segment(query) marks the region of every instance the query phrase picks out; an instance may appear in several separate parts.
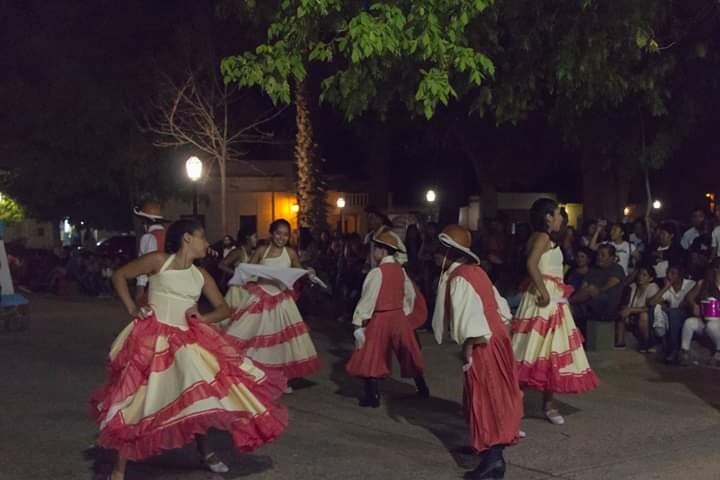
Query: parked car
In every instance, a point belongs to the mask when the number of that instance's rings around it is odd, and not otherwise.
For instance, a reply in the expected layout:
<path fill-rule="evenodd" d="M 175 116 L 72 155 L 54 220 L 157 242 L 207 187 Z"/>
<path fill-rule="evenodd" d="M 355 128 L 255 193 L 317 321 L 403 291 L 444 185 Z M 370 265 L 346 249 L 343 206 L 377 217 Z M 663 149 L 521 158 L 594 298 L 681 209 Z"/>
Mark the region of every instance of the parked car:
<path fill-rule="evenodd" d="M 117 235 L 108 238 L 100 242 L 97 246 L 96 253 L 102 256 L 107 256 L 114 259 L 120 259 L 122 264 L 124 264 L 137 257 L 137 241 L 135 235 Z"/>

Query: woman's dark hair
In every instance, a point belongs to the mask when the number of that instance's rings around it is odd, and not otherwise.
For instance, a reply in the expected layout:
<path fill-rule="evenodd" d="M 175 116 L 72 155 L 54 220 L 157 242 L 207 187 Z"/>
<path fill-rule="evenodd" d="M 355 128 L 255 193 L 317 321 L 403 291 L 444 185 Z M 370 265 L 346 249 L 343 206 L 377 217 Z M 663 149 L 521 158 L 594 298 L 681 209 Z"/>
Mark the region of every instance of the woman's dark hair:
<path fill-rule="evenodd" d="M 647 273 L 650 278 L 651 283 L 652 282 L 656 280 L 655 270 L 651 265 L 643 264 L 637 268 L 637 272 L 644 271 Z"/>
<path fill-rule="evenodd" d="M 182 219 L 171 224 L 167 229 L 165 243 L 165 251 L 168 253 L 175 253 L 179 251 L 182 245 L 183 237 L 186 233 L 191 235 L 203 228 L 200 223 L 193 219 Z"/>
<path fill-rule="evenodd" d="M 677 228 L 675 224 L 671 222 L 664 222 L 662 223 L 661 223 L 658 229 L 666 232 L 675 237 L 677 233 Z"/>
<path fill-rule="evenodd" d="M 270 226 L 269 232 L 272 234 L 276 231 L 279 227 L 284 225 L 287 228 L 289 233 L 291 232 L 291 226 L 290 224 L 287 220 L 283 219 L 279 219 L 274 221 L 273 221 Z"/>
<path fill-rule="evenodd" d="M 559 205 L 555 200 L 548 198 L 540 198 L 533 203 L 530 210 L 530 225 L 535 232 L 541 232 L 548 233 L 548 226 L 547 215 L 553 215 L 555 210 L 557 209 Z"/>
<path fill-rule="evenodd" d="M 256 229 L 252 228 L 245 227 L 240 229 L 237 234 L 236 241 L 236 246 L 239 247 L 244 246 L 247 242 L 250 236 L 256 233 Z"/>
<path fill-rule="evenodd" d="M 720 290 L 715 282 L 715 276 L 717 271 L 720 270 L 720 263 L 717 258 L 710 264 L 706 270 L 703 282 L 703 284 L 699 293 L 699 299 L 703 300 L 710 297 L 720 298 Z"/>

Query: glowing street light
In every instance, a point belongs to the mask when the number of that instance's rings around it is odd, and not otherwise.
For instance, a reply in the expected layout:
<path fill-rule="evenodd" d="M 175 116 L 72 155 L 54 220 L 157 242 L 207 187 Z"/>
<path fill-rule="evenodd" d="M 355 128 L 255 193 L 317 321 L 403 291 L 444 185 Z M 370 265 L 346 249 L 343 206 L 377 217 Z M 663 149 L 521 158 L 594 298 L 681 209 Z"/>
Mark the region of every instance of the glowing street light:
<path fill-rule="evenodd" d="M 202 161 L 197 156 L 190 156 L 185 163 L 186 172 L 188 177 L 193 182 L 193 216 L 198 217 L 198 204 L 197 181 L 202 177 L 203 169 Z"/>
<path fill-rule="evenodd" d="M 658 210 L 662 208 L 662 202 L 659 200 L 655 200 L 652 205 L 653 207 L 653 209 Z"/>
<path fill-rule="evenodd" d="M 290 209 L 291 213 L 296 214 L 299 212 L 300 208 L 298 204 L 297 203 L 293 203 L 290 207 Z"/>
<path fill-rule="evenodd" d="M 435 191 L 431 189 L 426 192 L 426 193 L 425 197 L 427 202 L 430 203 L 434 203 L 437 199 L 437 195 Z"/>
<path fill-rule="evenodd" d="M 625 207 L 623 211 L 624 216 L 629 216 L 631 212 L 630 207 Z"/>
<path fill-rule="evenodd" d="M 346 204 L 346 200 L 342 196 L 337 199 L 336 204 L 336 205 L 340 211 L 340 227 L 339 229 L 340 233 L 344 233 L 344 220 L 343 209 L 345 208 Z"/>

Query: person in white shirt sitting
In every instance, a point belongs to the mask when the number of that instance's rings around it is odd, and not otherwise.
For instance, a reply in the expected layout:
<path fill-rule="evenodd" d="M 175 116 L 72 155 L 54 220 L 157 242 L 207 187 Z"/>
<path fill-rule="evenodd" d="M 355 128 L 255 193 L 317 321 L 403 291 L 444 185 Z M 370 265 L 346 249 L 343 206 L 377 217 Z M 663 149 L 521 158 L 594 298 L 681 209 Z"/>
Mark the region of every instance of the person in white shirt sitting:
<path fill-rule="evenodd" d="M 628 303 L 620 309 L 619 319 L 616 323 L 616 348 L 621 349 L 625 349 L 625 332 L 627 327 L 633 327 L 637 332 L 638 339 L 640 344 L 639 351 L 642 353 L 647 353 L 653 350 L 651 343 L 650 330 L 650 309 L 647 302 L 656 295 L 658 291 L 658 287 L 654 282 L 653 272 L 651 268 L 647 267 L 640 267 L 637 271 L 636 279 L 630 286 L 630 295 Z"/>
<path fill-rule="evenodd" d="M 665 360 L 668 364 L 677 362 L 683 325 L 689 314 L 687 300 L 687 295 L 696 285 L 695 281 L 684 277 L 683 268 L 679 265 L 671 265 L 668 269 L 663 287 L 649 300 L 649 304 L 653 309 L 653 325 L 655 334 L 659 337 L 665 339 L 664 346 Z"/>
<path fill-rule="evenodd" d="M 612 244 L 615 248 L 617 263 L 623 268 L 626 277 L 629 273 L 630 261 L 635 253 L 631 243 L 625 240 L 625 232 L 622 223 L 615 223 L 611 226 L 609 235 L 610 241 L 600 241 L 599 236 L 602 229 L 606 224 L 606 220 L 599 220 L 599 227 L 595 232 L 591 240 L 589 247 L 592 251 L 597 251 L 600 245 L 605 244 Z"/>

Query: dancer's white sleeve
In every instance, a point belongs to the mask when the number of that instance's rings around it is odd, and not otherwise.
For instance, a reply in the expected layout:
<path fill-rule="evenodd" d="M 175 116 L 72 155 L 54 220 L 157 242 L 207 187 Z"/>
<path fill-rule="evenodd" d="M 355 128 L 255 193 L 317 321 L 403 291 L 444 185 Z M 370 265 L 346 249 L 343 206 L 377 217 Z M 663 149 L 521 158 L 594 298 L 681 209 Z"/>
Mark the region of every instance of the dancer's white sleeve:
<path fill-rule="evenodd" d="M 492 335 L 491 330 L 484 312 L 484 306 L 481 299 L 473 287 L 463 277 L 456 277 L 451 281 L 450 288 L 450 301 L 452 310 L 451 333 L 453 340 L 462 345 L 468 338 L 482 338 L 486 341 L 489 341 Z"/>
<path fill-rule="evenodd" d="M 415 304 L 416 291 L 414 285 L 412 281 L 403 269 L 404 281 L 404 292 L 403 307 L 403 311 L 406 316 L 411 314 L 414 308 Z"/>
<path fill-rule="evenodd" d="M 382 274 L 380 268 L 373 268 L 367 275 L 363 285 L 361 297 L 357 305 L 353 315 L 353 325 L 358 326 L 362 326 L 364 321 L 371 318 L 375 309 L 382 282 Z"/>

